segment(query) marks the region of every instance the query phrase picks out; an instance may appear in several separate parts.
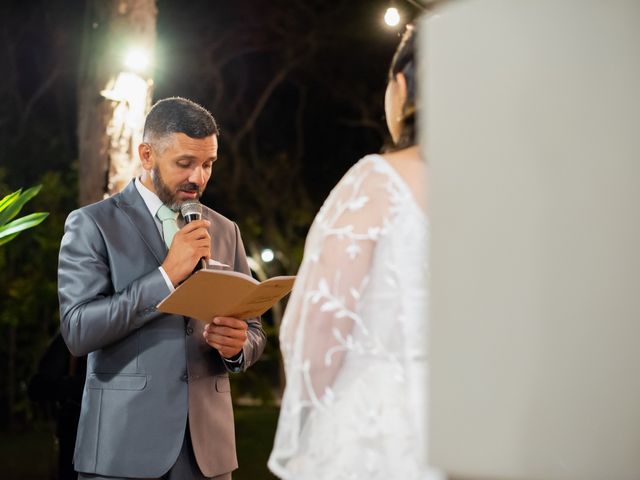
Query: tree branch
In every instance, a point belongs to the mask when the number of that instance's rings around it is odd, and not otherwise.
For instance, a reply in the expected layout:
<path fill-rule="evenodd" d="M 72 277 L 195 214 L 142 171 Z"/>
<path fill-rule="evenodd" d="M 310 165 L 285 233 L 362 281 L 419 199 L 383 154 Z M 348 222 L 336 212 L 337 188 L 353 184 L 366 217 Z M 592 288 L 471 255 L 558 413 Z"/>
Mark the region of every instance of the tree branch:
<path fill-rule="evenodd" d="M 17 138 L 21 138 L 24 133 L 24 131 L 32 110 L 35 104 L 47 91 L 54 83 L 60 74 L 62 70 L 56 66 L 33 94 L 29 99 L 23 109 L 23 113 L 20 119 L 20 123 L 18 131 Z"/>

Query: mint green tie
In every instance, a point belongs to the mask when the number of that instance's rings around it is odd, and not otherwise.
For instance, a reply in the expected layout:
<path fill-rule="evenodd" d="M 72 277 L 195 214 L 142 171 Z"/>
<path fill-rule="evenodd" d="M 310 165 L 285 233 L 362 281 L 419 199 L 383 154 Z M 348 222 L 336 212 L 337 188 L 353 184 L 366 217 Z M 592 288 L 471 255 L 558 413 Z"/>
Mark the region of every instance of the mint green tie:
<path fill-rule="evenodd" d="M 157 212 L 156 215 L 162 222 L 163 235 L 165 243 L 168 248 L 170 247 L 174 236 L 178 229 L 177 220 L 178 212 L 172 210 L 168 207 L 166 205 L 162 205 Z"/>

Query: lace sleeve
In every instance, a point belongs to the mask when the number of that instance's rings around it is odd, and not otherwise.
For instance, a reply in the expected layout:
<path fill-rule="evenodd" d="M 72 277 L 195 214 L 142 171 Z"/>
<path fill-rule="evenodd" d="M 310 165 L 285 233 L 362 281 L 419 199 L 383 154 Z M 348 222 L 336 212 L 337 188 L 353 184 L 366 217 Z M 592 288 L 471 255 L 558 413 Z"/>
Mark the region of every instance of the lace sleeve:
<path fill-rule="evenodd" d="M 347 173 L 334 189 L 314 221 L 305 246 L 305 255 L 283 323 L 280 338 L 287 367 L 287 389 L 292 401 L 318 406 L 323 402 L 331 401 L 333 395 L 332 386 L 340 370 L 345 355 L 349 352 L 357 352 L 361 347 L 355 339 L 354 330 L 367 331 L 367 326 L 360 314 L 359 304 L 369 279 L 369 269 L 378 239 L 385 233 L 393 211 L 394 197 L 398 194 L 387 170 L 377 162 L 364 159 Z"/>

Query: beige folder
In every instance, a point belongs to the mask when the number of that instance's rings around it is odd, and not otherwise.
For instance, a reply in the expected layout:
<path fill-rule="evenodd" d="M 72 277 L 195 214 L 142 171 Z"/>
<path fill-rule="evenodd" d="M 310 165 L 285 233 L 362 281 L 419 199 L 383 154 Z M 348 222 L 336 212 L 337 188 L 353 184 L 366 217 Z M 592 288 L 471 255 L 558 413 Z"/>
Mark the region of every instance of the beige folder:
<path fill-rule="evenodd" d="M 273 277 L 261 282 L 248 275 L 234 271 L 212 270 L 201 270 L 192 275 L 162 301 L 157 306 L 158 310 L 167 313 L 186 316 L 209 322 L 216 316 L 226 316 L 244 319 L 260 316 L 291 291 L 296 276 L 281 276 Z"/>

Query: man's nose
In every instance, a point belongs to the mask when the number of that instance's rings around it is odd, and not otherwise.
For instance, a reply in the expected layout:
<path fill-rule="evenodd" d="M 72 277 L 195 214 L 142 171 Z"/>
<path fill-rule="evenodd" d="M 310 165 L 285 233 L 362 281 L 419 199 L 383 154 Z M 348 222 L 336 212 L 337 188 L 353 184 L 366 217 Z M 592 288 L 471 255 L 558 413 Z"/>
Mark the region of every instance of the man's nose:
<path fill-rule="evenodd" d="M 189 182 L 196 184 L 201 187 L 205 185 L 207 179 L 206 174 L 203 168 L 201 167 L 196 167 L 198 168 L 194 168 L 189 178 Z"/>

